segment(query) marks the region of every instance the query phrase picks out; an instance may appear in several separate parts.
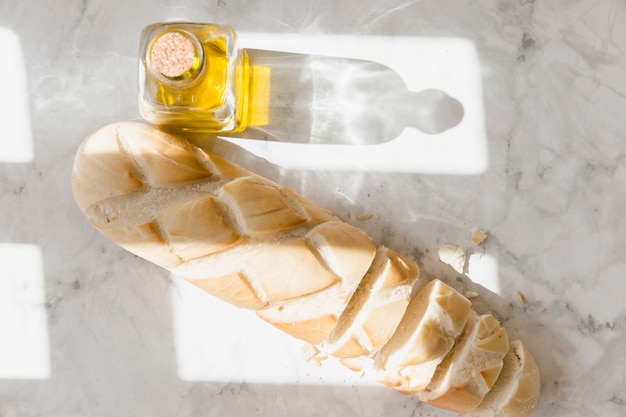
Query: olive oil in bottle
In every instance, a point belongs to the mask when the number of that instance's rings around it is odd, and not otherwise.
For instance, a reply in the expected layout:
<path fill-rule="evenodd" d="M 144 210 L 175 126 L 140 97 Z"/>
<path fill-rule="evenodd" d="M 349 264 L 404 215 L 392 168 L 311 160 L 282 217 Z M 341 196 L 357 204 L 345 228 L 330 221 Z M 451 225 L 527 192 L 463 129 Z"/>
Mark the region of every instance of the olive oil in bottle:
<path fill-rule="evenodd" d="M 141 36 L 139 78 L 139 110 L 145 120 L 169 130 L 220 133 L 244 131 L 248 123 L 248 107 L 250 76 L 250 68 L 246 51 L 236 47 L 236 34 L 232 28 L 221 24 L 181 23 L 154 23 L 144 29 Z"/>

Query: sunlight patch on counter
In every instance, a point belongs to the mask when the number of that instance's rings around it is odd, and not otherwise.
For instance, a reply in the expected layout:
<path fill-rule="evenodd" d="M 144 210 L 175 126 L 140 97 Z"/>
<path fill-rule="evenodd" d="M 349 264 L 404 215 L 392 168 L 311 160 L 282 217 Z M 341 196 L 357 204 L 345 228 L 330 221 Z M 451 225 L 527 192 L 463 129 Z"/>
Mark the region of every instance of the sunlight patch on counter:
<path fill-rule="evenodd" d="M 0 91 L 2 91 L 2 98 L 0 102 L 0 162 L 9 163 L 22 163 L 32 161 L 34 156 L 30 117 L 26 71 L 20 39 L 16 33 L 9 29 L 0 27 L 0 51 L 2 51 L 2 65 L 0 65 Z"/>
<path fill-rule="evenodd" d="M 39 246 L 31 244 L 0 243 L 0 334 L 3 338 L 0 342 L 0 379 L 44 379 L 50 377 L 50 364 L 49 345 L 46 310 L 42 253 Z"/>
<path fill-rule="evenodd" d="M 375 382 L 363 379 L 360 375 L 349 370 L 333 360 L 329 359 L 319 364 L 312 360 L 307 360 L 306 344 L 274 328 L 255 315 L 253 311 L 237 308 L 204 292 L 192 284 L 172 274 L 173 285 L 171 294 L 174 337 L 178 377 L 186 381 L 243 382 L 265 384 L 316 384 L 377 386 Z"/>
<path fill-rule="evenodd" d="M 493 256 L 485 253 L 473 253 L 468 257 L 467 276 L 475 283 L 480 285 L 497 294 L 501 295 L 499 272 L 497 259 Z"/>

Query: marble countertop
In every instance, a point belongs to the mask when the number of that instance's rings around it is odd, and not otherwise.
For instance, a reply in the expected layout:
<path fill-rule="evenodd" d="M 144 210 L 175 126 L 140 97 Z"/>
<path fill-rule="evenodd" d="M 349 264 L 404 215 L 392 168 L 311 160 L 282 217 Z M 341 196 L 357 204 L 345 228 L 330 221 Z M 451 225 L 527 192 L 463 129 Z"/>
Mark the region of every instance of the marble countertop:
<path fill-rule="evenodd" d="M 282 115 L 272 130 L 203 142 L 219 153 L 304 194 L 397 251 L 417 258 L 424 272 L 465 288 L 469 278 L 484 288 L 475 305 L 498 315 L 513 336 L 523 339 L 536 357 L 542 376 L 542 394 L 533 416 L 559 417 L 626 415 L 626 223 L 621 220 L 626 204 L 626 3 L 620 0 L 492 0 L 456 2 L 450 0 L 282 1 L 146 1 L 0 1 L 0 286 L 0 416 L 348 416 L 453 416 L 364 379 L 329 361 L 320 366 L 304 360 L 303 346 L 253 316 L 206 296 L 165 271 L 122 250 L 99 235 L 87 222 L 71 198 L 70 175 L 77 146 L 91 131 L 110 122 L 137 119 L 137 56 L 139 32 L 148 23 L 178 19 L 231 24 L 241 35 L 242 46 L 333 57 L 331 61 L 310 61 L 306 69 L 313 82 L 306 106 Z M 424 101 L 422 122 L 402 119 L 380 103 L 381 79 L 340 78 L 356 68 L 341 66 L 342 58 L 361 59 L 383 65 L 413 92 L 439 90 L 458 100 L 463 111 L 454 120 L 434 118 L 432 102 Z M 462 275 L 437 260 L 437 249 L 444 243 L 467 247 L 471 256 Z M 487 241 L 476 247 L 469 238 L 474 227 L 488 232 Z M 432 135 L 433 121 L 450 125 Z M 311 100 L 332 105 L 311 107 Z"/>

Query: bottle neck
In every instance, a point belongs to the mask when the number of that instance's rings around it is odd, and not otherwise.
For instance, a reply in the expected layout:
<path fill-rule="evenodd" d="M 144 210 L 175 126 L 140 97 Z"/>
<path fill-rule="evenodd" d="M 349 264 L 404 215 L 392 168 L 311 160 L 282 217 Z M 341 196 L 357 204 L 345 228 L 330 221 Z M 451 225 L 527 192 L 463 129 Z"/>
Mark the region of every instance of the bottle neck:
<path fill-rule="evenodd" d="M 188 32 L 179 30 L 169 31 L 158 34 L 152 41 L 147 51 L 146 61 L 148 69 L 162 82 L 169 84 L 179 84 L 196 78 L 201 71 L 203 66 L 203 50 L 197 38 Z"/>

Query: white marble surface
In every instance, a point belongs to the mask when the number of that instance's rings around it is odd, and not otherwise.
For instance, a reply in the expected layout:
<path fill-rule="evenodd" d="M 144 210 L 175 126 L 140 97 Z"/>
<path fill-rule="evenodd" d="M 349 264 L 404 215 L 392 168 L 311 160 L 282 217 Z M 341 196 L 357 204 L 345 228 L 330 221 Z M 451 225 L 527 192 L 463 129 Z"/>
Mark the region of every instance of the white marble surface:
<path fill-rule="evenodd" d="M 162 270 L 121 250 L 97 234 L 87 223 L 72 200 L 69 178 L 76 147 L 89 132 L 109 122 L 139 118 L 135 99 L 138 32 L 148 23 L 176 18 L 229 23 L 253 42 L 254 34 L 286 40 L 342 38 L 354 43 L 371 36 L 397 54 L 403 41 L 432 52 L 414 56 L 415 71 L 403 74 L 405 83 L 421 88 L 452 89 L 454 84 L 466 114 L 460 124 L 440 135 L 429 136 L 410 130 L 413 140 L 396 139 L 370 146 L 284 143 L 304 131 L 286 120 L 275 132 L 279 141 L 222 141 L 212 144 L 217 151 L 299 191 L 360 226 L 379 241 L 418 258 L 425 272 L 436 274 L 464 289 L 467 281 L 435 260 L 441 242 L 468 246 L 474 254 L 467 274 L 499 295 L 481 289 L 476 308 L 493 309 L 514 335 L 526 341 L 541 368 L 544 389 L 534 415 L 557 417 L 626 415 L 626 306 L 626 226 L 621 217 L 626 207 L 626 4 L 621 0 L 376 1 L 261 1 L 227 0 L 205 1 L 3 0 L 0 4 L 0 280 L 0 416 L 366 416 L 453 416 L 355 376 L 330 362 L 319 367 L 301 360 L 300 345 L 249 314 L 205 297 Z M 449 164 L 458 148 L 452 145 L 436 151 L 438 140 L 478 144 L 463 162 Z M 468 239 L 471 228 L 480 227 L 490 233 L 484 245 L 475 248 Z M 356 138 L 360 123 L 372 115 L 363 110 L 343 130 Z M 433 152 L 420 163 L 395 163 L 408 152 Z M 346 160 L 346 166 L 320 163 L 320 157 L 339 154 Z M 474 52 L 459 57 L 454 45 L 464 45 Z M 425 82 L 425 67 L 438 73 Z M 373 213 L 370 220 L 357 220 L 358 214 Z"/>

